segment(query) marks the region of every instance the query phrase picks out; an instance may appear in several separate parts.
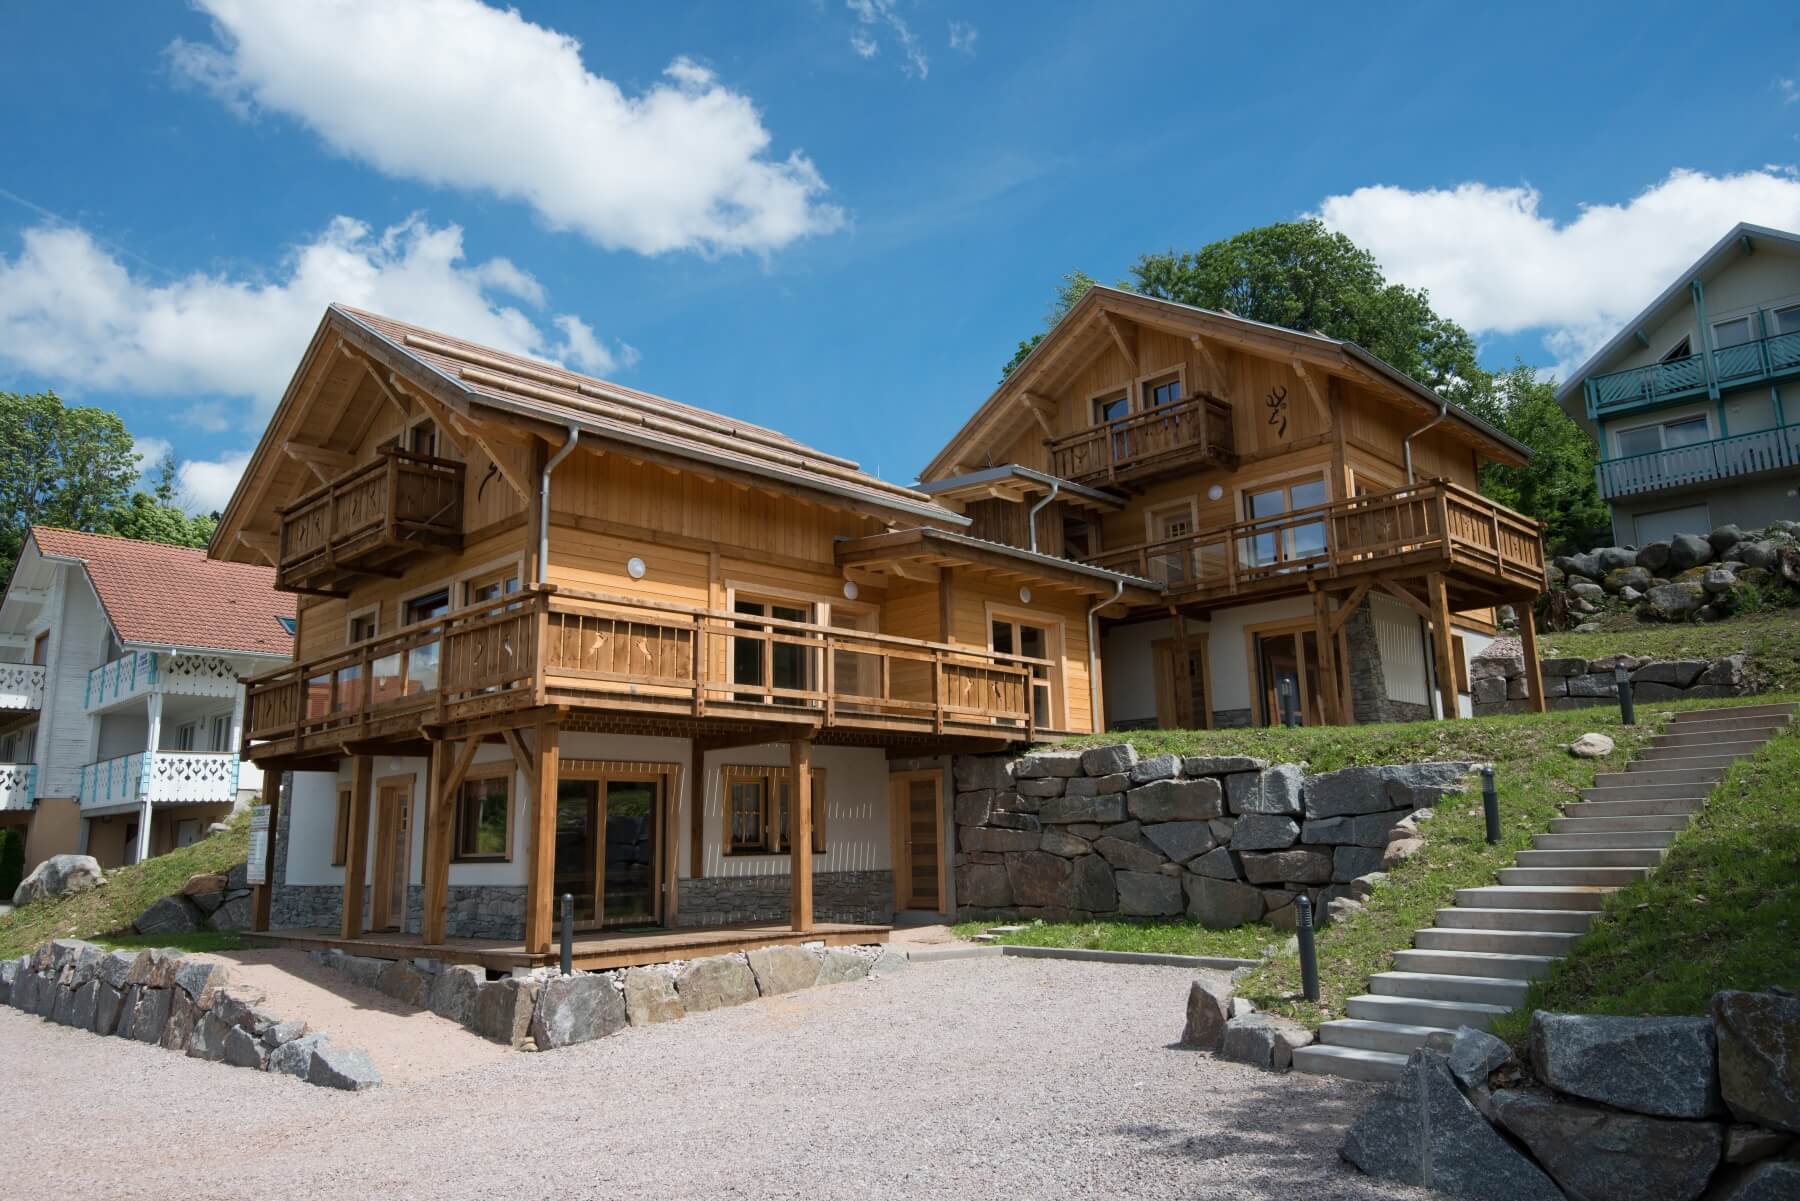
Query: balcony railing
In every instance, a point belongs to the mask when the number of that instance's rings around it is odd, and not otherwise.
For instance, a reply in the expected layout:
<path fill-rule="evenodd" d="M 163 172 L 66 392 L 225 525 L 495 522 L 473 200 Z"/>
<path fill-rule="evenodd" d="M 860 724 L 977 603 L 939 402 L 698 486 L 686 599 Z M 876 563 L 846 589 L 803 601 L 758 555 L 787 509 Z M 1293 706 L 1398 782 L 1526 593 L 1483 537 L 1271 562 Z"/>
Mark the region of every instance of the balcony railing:
<path fill-rule="evenodd" d="M 402 729 L 550 703 L 621 710 L 656 716 L 720 717 L 921 732 L 1034 738 L 1038 731 L 1031 701 L 1032 682 L 1051 678 L 1053 665 L 1044 660 L 801 622 L 697 609 L 632 598 L 534 588 L 499 606 L 477 605 L 359 644 L 333 656 L 298 664 L 252 679 L 248 686 L 246 736 L 251 742 L 281 742 L 291 749 L 335 743 L 393 720 Z"/>
<path fill-rule="evenodd" d="M 32 809 L 35 801 L 36 766 L 32 764 L 12 763 L 0 763 L 0 811 Z"/>
<path fill-rule="evenodd" d="M 155 692 L 222 698 L 234 697 L 238 686 L 238 671 L 227 657 L 202 654 L 175 655 L 138 650 L 90 670 L 86 679 L 84 706 L 90 712 L 102 709 Z"/>
<path fill-rule="evenodd" d="M 1305 589 L 1308 579 L 1372 572 L 1396 566 L 1443 570 L 1461 567 L 1485 575 L 1503 587 L 1543 586 L 1544 562 L 1539 524 L 1448 480 L 1433 480 L 1388 492 L 1374 493 L 1103 554 L 1089 561 L 1093 564 L 1165 582 L 1172 594 L 1201 593 L 1223 597 Z"/>
<path fill-rule="evenodd" d="M 42 708 L 46 674 L 46 666 L 39 664 L 0 663 L 0 711 L 36 711 Z"/>
<path fill-rule="evenodd" d="M 464 464 L 389 448 L 376 458 L 282 508 L 276 586 L 283 590 L 344 593 L 347 580 L 388 567 L 419 550 L 455 550 L 461 547 Z"/>
<path fill-rule="evenodd" d="M 1709 392 L 1705 354 L 1697 354 L 1590 378 L 1586 384 L 1588 416 L 1592 419 L 1610 411 L 1647 407 Z M 1775 379 L 1800 371 L 1800 331 L 1768 337 L 1713 351 L 1713 385 L 1735 386 Z"/>
<path fill-rule="evenodd" d="M 1129 414 L 1083 431 L 1048 441 L 1051 474 L 1079 484 L 1140 478 L 1167 469 L 1231 457 L 1233 449 L 1232 414 L 1229 404 L 1206 397 L 1195 397 L 1142 412 Z"/>
<path fill-rule="evenodd" d="M 1800 467 L 1800 425 L 1788 425 L 1670 449 L 1625 457 L 1599 463 L 1596 468 L 1599 489 L 1603 500 L 1669 489 L 1777 469 Z"/>
<path fill-rule="evenodd" d="M 85 765 L 80 769 L 78 787 L 79 806 L 86 809 L 149 801 L 155 804 L 220 803 L 235 801 L 238 790 L 240 766 L 239 756 L 229 752 L 156 751 L 133 754 Z"/>

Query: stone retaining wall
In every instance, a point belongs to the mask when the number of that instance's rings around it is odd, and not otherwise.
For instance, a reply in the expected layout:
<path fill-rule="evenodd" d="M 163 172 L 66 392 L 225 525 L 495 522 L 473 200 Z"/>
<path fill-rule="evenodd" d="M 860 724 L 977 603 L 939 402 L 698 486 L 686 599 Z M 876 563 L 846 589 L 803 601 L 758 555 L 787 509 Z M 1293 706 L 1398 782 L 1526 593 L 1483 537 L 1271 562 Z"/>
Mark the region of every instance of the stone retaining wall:
<path fill-rule="evenodd" d="M 1305 778 L 1300 767 L 1239 756 L 1158 756 L 1140 760 L 1134 746 L 1122 744 L 1085 749 L 1041 752 L 1016 760 L 1000 756 L 965 756 L 955 759 L 956 896 L 963 918 L 1040 917 L 1050 920 L 1190 915 L 1217 929 L 1264 920 L 1289 929 L 1294 923 L 1293 899 L 1305 892 L 1323 919 L 1326 905 L 1358 893 L 1357 883 L 1416 850 L 1420 812 L 1460 788 L 1473 763 L 1448 763 L 1352 768 Z"/>
<path fill-rule="evenodd" d="M 1620 655 L 1591 660 L 1574 657 L 1540 659 L 1546 696 L 1551 709 L 1571 709 L 1618 704 L 1614 664 L 1624 664 L 1632 682 L 1634 699 L 1639 702 L 1744 696 L 1761 690 L 1748 669 L 1748 656 L 1741 652 L 1717 659 L 1657 660 Z M 1471 662 L 1470 677 L 1475 716 L 1526 711 L 1523 655 L 1516 652 L 1507 655 L 1477 658 Z"/>
<path fill-rule="evenodd" d="M 110 951 L 74 938 L 44 943 L 29 955 L 0 962 L 0 1002 L 69 1027 L 150 1044 L 232 1066 L 293 1075 L 313 1084 L 356 1091 L 379 1083 L 379 1075 L 362 1050 L 333 1045 L 325 1034 L 311 1032 L 303 1021 L 284 1019 L 262 1007 L 263 994 L 252 987 L 231 983 L 228 966 L 171 950 Z"/>

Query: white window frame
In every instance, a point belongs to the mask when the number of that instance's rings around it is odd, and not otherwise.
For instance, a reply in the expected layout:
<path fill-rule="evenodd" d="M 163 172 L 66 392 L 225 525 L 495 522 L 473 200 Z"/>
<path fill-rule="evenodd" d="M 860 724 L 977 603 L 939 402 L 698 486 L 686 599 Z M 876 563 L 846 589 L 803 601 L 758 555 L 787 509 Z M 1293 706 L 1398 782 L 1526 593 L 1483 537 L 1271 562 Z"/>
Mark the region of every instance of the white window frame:
<path fill-rule="evenodd" d="M 1704 410 L 1698 410 L 1675 416 L 1662 415 L 1654 419 L 1611 428 L 1614 457 L 1619 460 L 1641 454 L 1659 453 L 1670 449 L 1663 432 L 1667 426 L 1699 420 L 1705 423 L 1708 436 L 1701 441 L 1711 441 L 1717 437 L 1712 414 Z M 1622 437 L 1626 434 L 1653 428 L 1658 431 L 1658 446 L 1656 450 L 1627 453 L 1622 449 Z"/>
<path fill-rule="evenodd" d="M 1779 336 L 1785 334 L 1800 333 L 1800 303 L 1796 303 L 1771 308 L 1768 312 L 1771 328 L 1764 332 L 1769 336 Z M 1785 331 L 1781 329 L 1781 320 L 1784 314 L 1792 314 L 1794 318 L 1794 329 Z"/>
<path fill-rule="evenodd" d="M 1758 340 L 1754 313 L 1710 321 L 1710 330 L 1713 350 L 1717 351 L 1753 343 Z M 1743 341 L 1722 345 L 1719 340 L 1719 331 L 1722 326 L 1732 325 L 1741 322 L 1745 324 L 1747 336 Z"/>
<path fill-rule="evenodd" d="M 1174 376 L 1181 392 L 1180 398 L 1174 403 L 1179 404 L 1193 398 L 1187 384 L 1185 363 L 1178 363 L 1171 366 L 1139 376 L 1133 387 L 1135 406 L 1133 411 L 1140 413 L 1149 413 L 1166 406 L 1154 406 L 1149 403 L 1150 386 L 1155 381 L 1164 381 L 1170 376 Z"/>

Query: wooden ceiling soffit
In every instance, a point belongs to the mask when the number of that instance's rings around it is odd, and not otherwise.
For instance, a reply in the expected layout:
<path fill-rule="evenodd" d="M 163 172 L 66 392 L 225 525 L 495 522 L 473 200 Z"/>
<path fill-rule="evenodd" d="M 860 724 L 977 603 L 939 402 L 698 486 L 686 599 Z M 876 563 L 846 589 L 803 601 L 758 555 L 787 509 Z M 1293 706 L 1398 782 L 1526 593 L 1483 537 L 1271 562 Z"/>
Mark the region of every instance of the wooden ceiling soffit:
<path fill-rule="evenodd" d="M 1021 400 L 1034 418 L 1047 438 L 1054 436 L 1053 419 L 1057 416 L 1058 406 L 1054 400 L 1029 390 L 1020 392 Z"/>
<path fill-rule="evenodd" d="M 328 483 L 354 466 L 355 460 L 351 454 L 289 440 L 282 441 L 281 449 L 289 458 L 301 463 L 311 470 L 321 484 Z"/>
<path fill-rule="evenodd" d="M 380 390 L 383 396 L 395 409 L 403 421 L 410 416 L 410 412 L 404 401 L 388 385 L 381 366 L 368 355 L 340 340 L 339 348 L 344 355 L 364 367 Z"/>
<path fill-rule="evenodd" d="M 471 457 L 473 449 L 479 449 L 493 464 L 501 476 L 522 501 L 529 503 L 532 499 L 524 448 L 513 444 L 503 444 L 491 436 L 482 425 L 421 389 L 413 387 L 395 373 L 391 376 L 394 386 L 417 403 L 459 448 L 466 458 Z"/>
<path fill-rule="evenodd" d="M 1135 329 L 1128 330 L 1122 327 L 1120 321 L 1109 311 L 1100 309 L 1100 319 L 1108 332 L 1134 376 L 1140 372 L 1138 360 Z"/>
<path fill-rule="evenodd" d="M 265 560 L 270 567 L 277 566 L 278 548 L 278 540 L 274 535 L 243 530 L 239 530 L 236 535 L 237 542 L 244 547 Z"/>

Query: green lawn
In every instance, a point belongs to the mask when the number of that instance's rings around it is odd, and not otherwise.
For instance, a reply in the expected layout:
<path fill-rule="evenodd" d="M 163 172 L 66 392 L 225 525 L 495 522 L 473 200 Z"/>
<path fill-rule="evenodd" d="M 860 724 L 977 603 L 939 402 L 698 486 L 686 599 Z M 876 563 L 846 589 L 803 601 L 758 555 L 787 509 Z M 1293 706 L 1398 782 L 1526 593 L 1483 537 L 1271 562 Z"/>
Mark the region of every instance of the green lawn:
<path fill-rule="evenodd" d="M 1652 877 L 1613 894 L 1603 915 L 1569 957 L 1533 987 L 1526 1006 L 1497 1025 L 1497 1032 L 1517 1042 L 1525 1037 L 1531 1009 L 1624 1015 L 1704 1013 L 1710 995 L 1721 988 L 1759 989 L 1775 984 L 1800 992 L 1800 733 L 1791 731 L 1775 739 L 1753 759 L 1734 765 L 1696 822 L 1679 837 L 1661 868 Z"/>
<path fill-rule="evenodd" d="M 1723 622 L 1696 624 L 1645 623 L 1628 614 L 1612 613 L 1599 616 L 1601 631 L 1583 634 L 1568 632 L 1541 635 L 1540 654 L 1545 657 L 1568 656 L 1592 659 L 1620 653 L 1661 658 L 1715 658 L 1741 651 L 1748 652 L 1752 674 L 1763 690 L 1800 690 L 1800 610 L 1783 609 L 1742 615 Z"/>
<path fill-rule="evenodd" d="M 168 938 L 132 942 L 131 926 L 137 915 L 162 896 L 177 892 L 191 875 L 223 871 L 245 860 L 248 848 L 248 818 L 241 813 L 230 820 L 231 829 L 141 864 L 107 871 L 107 882 L 99 888 L 78 895 L 38 902 L 0 918 L 0 958 L 15 957 L 54 937 L 77 937 L 119 945 L 182 945 Z M 227 948 L 197 945 L 187 949 L 210 950 Z"/>
<path fill-rule="evenodd" d="M 962 922 L 953 927 L 956 935 L 967 940 L 998 925 L 1023 924 L 1024 929 L 997 936 L 996 941 L 1004 944 L 1250 959 L 1260 958 L 1268 947 L 1281 945 L 1287 934 L 1261 924 L 1229 930 L 1209 930 L 1195 921 L 1184 920 L 1144 921 L 1043 922 L 1013 923 L 1002 921 Z"/>

